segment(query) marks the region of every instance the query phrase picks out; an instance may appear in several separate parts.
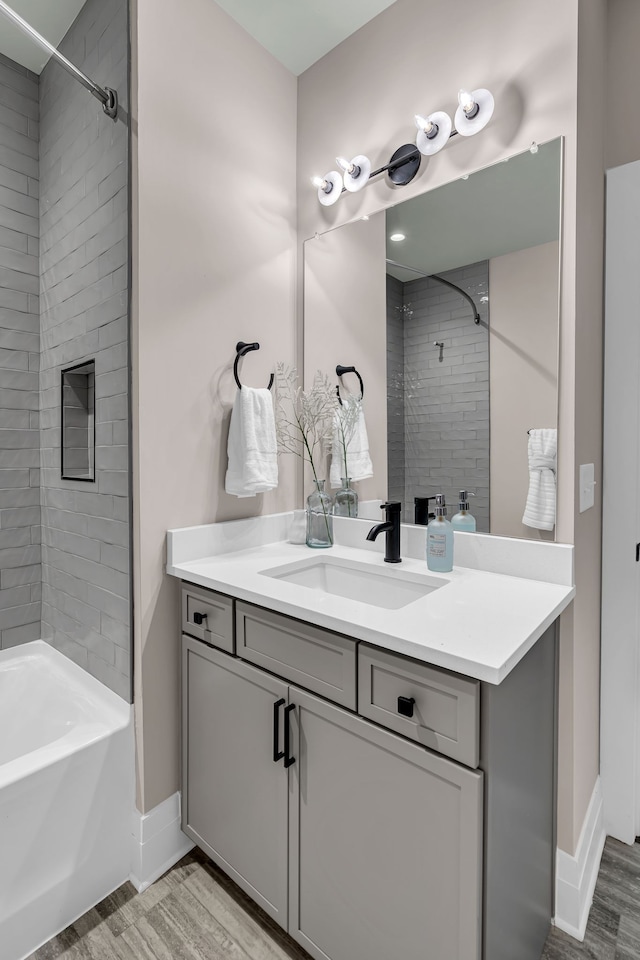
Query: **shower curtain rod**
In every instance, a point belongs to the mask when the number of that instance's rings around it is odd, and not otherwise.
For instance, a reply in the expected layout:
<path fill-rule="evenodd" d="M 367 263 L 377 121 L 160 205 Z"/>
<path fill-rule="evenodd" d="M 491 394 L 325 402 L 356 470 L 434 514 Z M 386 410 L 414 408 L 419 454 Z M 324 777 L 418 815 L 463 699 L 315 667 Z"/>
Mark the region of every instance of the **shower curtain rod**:
<path fill-rule="evenodd" d="M 480 316 L 474 301 L 468 293 L 456 285 L 441 277 L 433 274 L 429 275 L 415 268 L 401 264 L 386 257 L 386 263 L 399 268 L 415 273 L 424 278 L 433 279 L 455 290 L 469 302 L 473 310 L 474 318 L 474 322 L 476 325 L 480 323 Z"/>
<path fill-rule="evenodd" d="M 2 13 L 32 39 L 47 51 L 67 72 L 77 80 L 95 97 L 101 101 L 105 114 L 115 121 L 117 116 L 118 102 L 117 92 L 108 87 L 102 88 L 88 77 L 72 63 L 17 13 L 2 0 L 0 0 L 0 13 Z"/>

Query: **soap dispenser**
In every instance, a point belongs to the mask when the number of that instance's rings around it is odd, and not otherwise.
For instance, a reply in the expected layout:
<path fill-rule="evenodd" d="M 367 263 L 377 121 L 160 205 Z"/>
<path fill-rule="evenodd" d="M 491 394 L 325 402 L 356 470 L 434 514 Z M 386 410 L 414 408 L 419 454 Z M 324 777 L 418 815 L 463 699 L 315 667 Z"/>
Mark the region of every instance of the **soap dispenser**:
<path fill-rule="evenodd" d="M 469 496 L 474 496 L 474 494 L 470 494 L 463 489 L 459 494 L 459 512 L 454 515 L 451 520 L 451 525 L 454 530 L 469 532 L 476 532 L 476 520 L 469 511 Z"/>
<path fill-rule="evenodd" d="M 453 532 L 451 524 L 446 518 L 446 507 L 444 495 L 438 493 L 435 498 L 435 518 L 431 520 L 427 526 L 426 549 L 426 557 L 428 569 L 437 572 L 450 572 L 453 567 Z"/>

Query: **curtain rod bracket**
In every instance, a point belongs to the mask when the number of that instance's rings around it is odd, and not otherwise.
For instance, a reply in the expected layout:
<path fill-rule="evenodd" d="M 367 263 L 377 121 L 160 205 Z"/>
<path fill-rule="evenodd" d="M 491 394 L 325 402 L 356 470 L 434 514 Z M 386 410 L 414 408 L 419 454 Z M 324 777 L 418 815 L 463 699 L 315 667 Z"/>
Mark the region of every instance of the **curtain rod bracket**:
<path fill-rule="evenodd" d="M 104 92 L 106 95 L 106 99 L 104 99 L 98 94 L 98 98 L 102 101 L 104 113 L 114 121 L 117 119 L 118 105 L 118 96 L 116 91 L 108 87 L 104 87 Z"/>

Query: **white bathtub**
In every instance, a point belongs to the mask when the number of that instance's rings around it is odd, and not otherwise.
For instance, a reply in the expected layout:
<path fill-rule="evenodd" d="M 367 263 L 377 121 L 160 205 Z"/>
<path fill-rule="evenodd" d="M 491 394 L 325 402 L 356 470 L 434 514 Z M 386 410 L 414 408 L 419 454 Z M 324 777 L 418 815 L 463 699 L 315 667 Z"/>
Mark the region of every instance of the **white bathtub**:
<path fill-rule="evenodd" d="M 38 641 L 0 652 L 0 953 L 2 960 L 21 960 L 120 885 L 129 876 L 132 811 L 134 807 L 134 766 L 131 707 L 111 691 L 43 641 Z"/>

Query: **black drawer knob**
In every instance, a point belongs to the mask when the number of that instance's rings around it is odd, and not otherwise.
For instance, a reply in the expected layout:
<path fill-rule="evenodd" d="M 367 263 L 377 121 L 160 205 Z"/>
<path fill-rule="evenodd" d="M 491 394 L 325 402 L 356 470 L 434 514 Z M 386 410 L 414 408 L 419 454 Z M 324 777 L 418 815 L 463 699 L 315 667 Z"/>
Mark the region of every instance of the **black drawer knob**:
<path fill-rule="evenodd" d="M 397 705 L 398 713 L 403 716 L 408 717 L 413 717 L 413 714 L 415 699 L 399 696 L 398 698 Z"/>
<path fill-rule="evenodd" d="M 202 625 L 207 618 L 207 613 L 204 614 L 199 612 L 195 612 L 193 616 L 194 623 L 197 625 Z"/>

